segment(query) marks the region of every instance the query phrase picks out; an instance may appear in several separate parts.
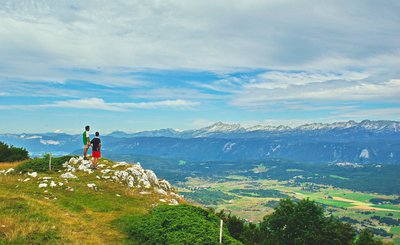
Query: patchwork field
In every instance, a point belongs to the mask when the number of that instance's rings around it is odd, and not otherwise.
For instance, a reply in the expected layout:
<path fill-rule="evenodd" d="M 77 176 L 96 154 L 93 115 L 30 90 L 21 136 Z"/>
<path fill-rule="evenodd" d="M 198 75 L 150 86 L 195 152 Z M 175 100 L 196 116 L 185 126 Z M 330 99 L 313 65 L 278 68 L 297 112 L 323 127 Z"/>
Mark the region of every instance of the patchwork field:
<path fill-rule="evenodd" d="M 400 218 L 400 204 L 375 204 L 369 201 L 375 198 L 386 200 L 395 200 L 399 196 L 391 195 L 384 195 L 358 192 L 326 185 L 304 182 L 300 184 L 292 182 L 294 180 L 285 181 L 258 179 L 252 179 L 244 176 L 236 175 L 232 175 L 224 178 L 195 178 L 189 177 L 183 182 L 179 183 L 180 191 L 188 199 L 219 210 L 223 209 L 248 220 L 254 222 L 260 221 L 265 215 L 270 213 L 281 198 L 290 198 L 295 200 L 308 198 L 324 206 L 327 215 L 331 214 L 336 217 L 352 224 L 358 228 L 368 227 L 386 239 L 389 239 L 396 242 L 400 241 L 400 230 L 397 223 Z"/>

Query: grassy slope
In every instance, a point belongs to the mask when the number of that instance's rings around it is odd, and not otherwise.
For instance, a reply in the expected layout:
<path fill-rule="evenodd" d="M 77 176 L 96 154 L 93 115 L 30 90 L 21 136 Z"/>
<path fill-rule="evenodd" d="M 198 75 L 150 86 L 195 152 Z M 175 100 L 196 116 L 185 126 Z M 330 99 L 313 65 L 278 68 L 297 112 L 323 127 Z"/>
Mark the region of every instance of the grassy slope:
<path fill-rule="evenodd" d="M 77 172 L 78 180 L 70 180 L 62 186 L 38 189 L 39 178 L 46 176 L 55 178 L 57 183 L 62 180 L 59 173 L 39 173 L 38 178 L 32 178 L 26 182 L 20 181 L 29 177 L 25 175 L 0 175 L 0 224 L 0 243 L 12 243 L 16 244 L 53 242 L 64 243 L 109 244 L 122 243 L 125 239 L 124 222 L 116 222 L 123 217 L 128 216 L 142 215 L 148 212 L 152 205 L 156 204 L 161 197 L 155 194 L 143 195 L 139 194 L 140 190 L 127 188 L 121 184 L 97 179 L 95 174 L 89 175 L 83 172 Z M 95 183 L 98 187 L 97 191 L 88 188 L 87 183 Z M 9 168 L 11 164 L 1 164 L 0 168 Z M 74 191 L 67 191 L 66 186 L 72 187 Z"/>

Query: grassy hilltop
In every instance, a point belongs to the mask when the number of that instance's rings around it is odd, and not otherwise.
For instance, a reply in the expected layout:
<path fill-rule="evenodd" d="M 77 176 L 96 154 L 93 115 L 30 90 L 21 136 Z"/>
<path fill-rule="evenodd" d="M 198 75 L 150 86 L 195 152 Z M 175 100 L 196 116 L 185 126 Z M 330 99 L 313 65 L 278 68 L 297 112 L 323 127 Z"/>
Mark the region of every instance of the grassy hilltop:
<path fill-rule="evenodd" d="M 100 161 L 99 170 L 89 170 L 88 163 L 75 158 L 63 157 L 53 159 L 53 171 L 47 171 L 48 159 L 43 158 L 14 163 L 0 163 L 0 219 L 0 244 L 75 244 L 79 243 L 92 244 L 119 244 L 124 243 L 135 244 L 141 235 L 134 232 L 140 228 L 134 225 L 145 225 L 147 218 L 154 222 L 154 216 L 148 216 L 151 209 L 156 206 L 154 213 L 166 212 L 178 218 L 182 222 L 189 219 L 202 225 L 199 228 L 201 232 L 206 232 L 206 236 L 192 232 L 188 241 L 200 237 L 218 242 L 219 220 L 214 214 L 199 208 L 183 204 L 184 200 L 178 195 L 174 193 L 174 189 L 166 185 L 166 181 L 151 178 L 152 173 L 142 169 L 139 165 L 129 172 L 130 165 L 120 164 L 104 159 Z M 185 231 L 169 229 L 169 234 L 185 239 Z M 225 228 L 224 241 L 236 243 L 228 234 Z M 77 178 L 64 178 L 59 176 L 68 172 Z M 163 241 L 173 241 L 174 237 L 168 237 Z M 151 229 L 159 229 L 156 227 L 148 227 L 151 235 Z M 185 217 L 180 217 L 179 213 L 185 213 Z M 130 175 L 126 176 L 127 171 Z"/>

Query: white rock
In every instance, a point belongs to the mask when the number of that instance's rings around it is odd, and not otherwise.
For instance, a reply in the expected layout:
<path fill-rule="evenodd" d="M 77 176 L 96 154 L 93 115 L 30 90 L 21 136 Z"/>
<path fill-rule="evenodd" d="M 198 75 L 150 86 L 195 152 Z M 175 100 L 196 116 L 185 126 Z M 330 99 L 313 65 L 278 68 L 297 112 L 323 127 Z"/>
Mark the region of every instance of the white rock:
<path fill-rule="evenodd" d="M 141 172 L 138 168 L 132 167 L 128 168 L 125 170 L 130 172 L 137 177 L 139 177 L 143 175 L 143 169 Z"/>
<path fill-rule="evenodd" d="M 50 182 L 50 187 L 56 187 L 58 185 L 53 181 Z"/>
<path fill-rule="evenodd" d="M 27 173 L 28 175 L 34 178 L 35 178 L 39 175 L 38 174 L 37 172 L 33 172 L 31 173 Z"/>
<path fill-rule="evenodd" d="M 40 183 L 38 187 L 41 188 L 46 188 L 47 187 L 47 183 Z"/>
<path fill-rule="evenodd" d="M 139 181 L 142 185 L 143 187 L 147 189 L 151 188 L 151 183 L 146 179 L 140 179 L 140 181 Z"/>
<path fill-rule="evenodd" d="M 159 184 L 158 178 L 157 177 L 155 173 L 151 170 L 145 170 L 145 172 L 148 178 L 149 182 L 153 185 L 158 186 Z"/>
<path fill-rule="evenodd" d="M 96 184 L 92 183 L 90 183 L 86 185 L 91 189 L 96 189 Z"/>
<path fill-rule="evenodd" d="M 121 197 L 121 195 L 120 194 L 116 194 L 117 197 Z"/>
<path fill-rule="evenodd" d="M 104 175 L 101 177 L 104 179 L 110 179 L 112 177 Z"/>
<path fill-rule="evenodd" d="M 51 180 L 53 178 L 51 177 L 44 177 L 41 179 L 46 180 Z"/>
<path fill-rule="evenodd" d="M 110 171 L 114 171 L 109 169 L 105 169 L 100 171 L 102 172 L 100 173 L 106 174 L 110 172 Z"/>
<path fill-rule="evenodd" d="M 72 191 L 71 192 L 75 190 L 71 187 L 67 186 L 66 190 L 68 191 Z"/>
<path fill-rule="evenodd" d="M 6 170 L 0 170 L 0 174 L 5 174 Z"/>
<path fill-rule="evenodd" d="M 164 203 L 168 201 L 164 199 L 159 199 L 160 202 L 164 202 Z"/>
<path fill-rule="evenodd" d="M 173 199 L 170 200 L 170 205 L 178 205 L 179 203 L 177 200 Z"/>
<path fill-rule="evenodd" d="M 22 181 L 25 182 L 26 182 L 30 180 L 30 178 L 27 178 Z"/>
<path fill-rule="evenodd" d="M 128 187 L 133 188 L 134 186 L 135 179 L 131 176 L 129 175 L 127 180 L 128 182 Z"/>
<path fill-rule="evenodd" d="M 160 180 L 159 179 L 159 184 L 160 188 L 161 188 L 166 191 L 170 191 L 172 188 L 171 184 L 166 180 L 164 179 Z"/>
<path fill-rule="evenodd" d="M 74 158 L 74 157 L 70 159 L 69 162 L 69 163 L 74 165 L 77 164 L 80 159 L 78 158 Z"/>
<path fill-rule="evenodd" d="M 5 172 L 5 176 L 6 175 L 14 171 L 14 170 L 15 169 L 11 168 L 9 169 Z"/>
<path fill-rule="evenodd" d="M 128 163 L 124 162 L 118 162 L 118 163 L 113 165 L 112 168 L 120 167 L 130 165 Z"/>
<path fill-rule="evenodd" d="M 76 168 L 70 165 L 66 165 L 66 167 L 65 165 L 66 171 L 71 172 L 75 172 L 76 170 Z"/>
<path fill-rule="evenodd" d="M 165 195 L 167 195 L 167 192 L 165 190 L 157 188 L 155 188 L 155 191 L 160 194 Z"/>
<path fill-rule="evenodd" d="M 96 167 L 101 168 L 102 168 L 106 166 L 105 164 L 100 164 Z"/>
<path fill-rule="evenodd" d="M 97 179 L 101 179 L 101 177 L 100 176 L 96 176 Z"/>
<path fill-rule="evenodd" d="M 65 184 L 61 182 L 58 183 L 59 186 L 63 186 Z"/>
<path fill-rule="evenodd" d="M 67 172 L 65 173 L 61 175 L 60 174 L 60 178 L 66 178 L 64 179 L 73 178 L 77 178 L 75 175 L 69 172 Z"/>
<path fill-rule="evenodd" d="M 128 178 L 129 174 L 127 171 L 119 170 L 121 171 L 116 170 L 114 173 L 114 175 L 118 177 L 118 178 L 122 180 L 126 180 Z"/>

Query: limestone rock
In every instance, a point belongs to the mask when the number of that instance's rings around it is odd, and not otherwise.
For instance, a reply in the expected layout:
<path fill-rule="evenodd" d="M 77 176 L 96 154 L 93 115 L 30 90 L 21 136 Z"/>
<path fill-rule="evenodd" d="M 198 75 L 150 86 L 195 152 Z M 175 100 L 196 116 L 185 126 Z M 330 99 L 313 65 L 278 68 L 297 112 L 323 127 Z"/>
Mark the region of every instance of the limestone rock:
<path fill-rule="evenodd" d="M 65 178 L 66 179 L 73 178 L 77 178 L 75 175 L 70 172 L 67 172 L 65 173 L 61 175 L 60 174 L 60 178 Z"/>

